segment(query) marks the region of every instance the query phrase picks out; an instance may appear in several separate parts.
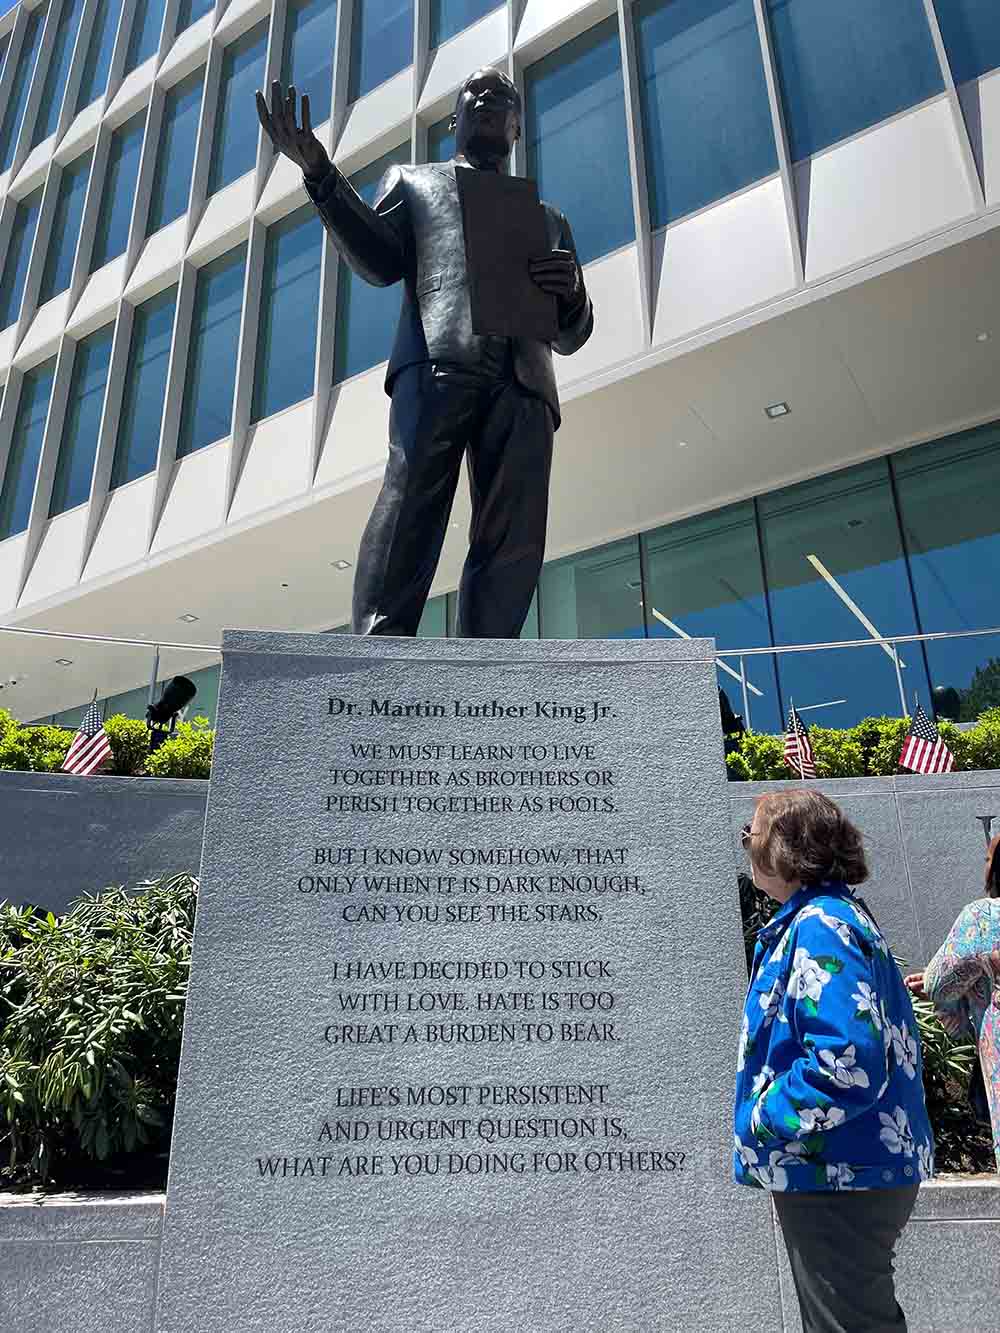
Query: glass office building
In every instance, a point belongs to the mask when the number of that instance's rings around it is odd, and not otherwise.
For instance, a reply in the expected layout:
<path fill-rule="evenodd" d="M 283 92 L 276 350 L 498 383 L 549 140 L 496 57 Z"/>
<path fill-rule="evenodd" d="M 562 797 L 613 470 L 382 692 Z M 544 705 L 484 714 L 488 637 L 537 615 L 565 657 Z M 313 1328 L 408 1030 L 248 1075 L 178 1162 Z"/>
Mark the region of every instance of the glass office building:
<path fill-rule="evenodd" d="M 363 197 L 373 203 L 387 168 L 445 161 L 455 149 L 448 118 L 463 76 L 484 62 L 502 65 L 522 88 L 525 123 L 511 163 L 569 216 L 596 310 L 595 336 L 577 356 L 556 363 L 565 414 L 555 450 L 547 561 L 524 633 L 534 637 L 715 637 L 721 684 L 757 729 L 776 729 L 791 701 L 841 725 L 953 685 L 969 718 L 1000 698 L 1000 635 L 772 656 L 751 650 L 993 628 L 1000 624 L 1000 167 L 1000 8 L 983 0 L 625 0 L 76 0 L 21 0 L 0 19 L 0 623 L 165 643 L 217 644 L 226 625 L 303 630 L 344 628 L 356 549 L 384 461 L 389 408 L 382 381 L 402 291 L 369 288 L 339 261 L 290 165 L 276 160 L 254 117 L 253 92 L 278 77 L 309 93 L 316 132 Z M 96 688 L 111 708 L 143 713 L 149 680 L 141 654 L 64 652 L 40 640 L 4 642 L 0 677 L 19 681 L 5 701 L 23 716 L 75 719 Z M 421 634 L 453 634 L 468 501 L 460 494 Z M 173 649 L 169 669 L 197 672 L 200 710 L 213 714 L 218 672 L 210 657 Z"/>

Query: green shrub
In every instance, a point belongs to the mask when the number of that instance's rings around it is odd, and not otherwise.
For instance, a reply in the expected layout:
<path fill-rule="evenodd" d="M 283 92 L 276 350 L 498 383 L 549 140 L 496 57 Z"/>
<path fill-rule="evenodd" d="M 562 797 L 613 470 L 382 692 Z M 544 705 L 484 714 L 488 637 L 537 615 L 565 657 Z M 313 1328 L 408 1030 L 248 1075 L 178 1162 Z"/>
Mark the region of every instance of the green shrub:
<path fill-rule="evenodd" d="M 214 732 L 207 718 L 197 717 L 191 722 L 183 722 L 178 725 L 173 736 L 145 760 L 144 771 L 151 776 L 179 778 L 208 778 L 210 774 L 214 744 Z"/>
<path fill-rule="evenodd" d="M 761 781 L 787 778 L 790 772 L 783 759 L 784 738 L 748 731 L 741 738 L 738 749 L 728 758 L 727 765 L 730 776 L 736 780 Z"/>
<path fill-rule="evenodd" d="M 43 772 L 58 771 L 61 767 L 75 732 L 51 725 L 29 726 L 15 725 L 0 731 L 0 769 Z"/>
<path fill-rule="evenodd" d="M 813 726 L 809 732 L 818 778 L 834 777 L 863 776 L 865 772 L 864 751 L 852 730 L 838 730 Z"/>
<path fill-rule="evenodd" d="M 7 709 L 0 708 L 0 748 L 10 732 L 16 729 L 18 724 L 11 713 Z"/>
<path fill-rule="evenodd" d="M 149 731 L 145 722 L 119 714 L 106 719 L 104 726 L 111 748 L 111 757 L 102 772 L 122 776 L 134 776 L 142 773 L 149 754 Z"/>
<path fill-rule="evenodd" d="M 119 888 L 79 900 L 63 918 L 9 908 L 0 916 L 0 999 L 5 1017 L 0 1020 L 0 1146 L 8 1159 L 0 1174 L 9 1181 L 70 1185 L 94 1179 L 94 1164 L 142 1151 L 164 1153 L 169 1146 L 198 881 L 186 874 L 142 885 L 135 895 Z"/>
<path fill-rule="evenodd" d="M 914 999 L 913 1006 L 921 1041 L 925 1096 L 934 1134 L 937 1171 L 954 1172 L 993 1172 L 996 1166 L 991 1130 L 976 1119 L 968 1100 L 969 1081 L 976 1059 L 975 1048 L 970 1042 L 953 1040 L 941 1026 L 930 1001 Z"/>
<path fill-rule="evenodd" d="M 967 747 L 966 766 L 970 769 L 991 769 L 1000 768 L 1000 707 L 993 707 L 982 714 L 975 727 L 964 733 L 963 739 Z"/>

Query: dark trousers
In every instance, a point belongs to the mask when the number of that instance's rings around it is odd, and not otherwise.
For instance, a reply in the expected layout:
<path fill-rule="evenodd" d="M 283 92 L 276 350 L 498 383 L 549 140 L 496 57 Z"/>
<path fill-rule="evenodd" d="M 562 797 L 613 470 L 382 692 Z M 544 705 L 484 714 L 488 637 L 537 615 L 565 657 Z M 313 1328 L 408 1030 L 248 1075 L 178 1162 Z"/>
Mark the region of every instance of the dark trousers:
<path fill-rule="evenodd" d="M 907 1323 L 895 1295 L 893 1262 L 896 1245 L 916 1202 L 918 1186 L 850 1192 L 777 1192 L 772 1195 L 782 1229 L 799 1303 L 804 1333 L 905 1333 Z"/>
<path fill-rule="evenodd" d="M 401 371 L 392 390 L 389 457 L 382 487 L 361 541 L 354 587 L 352 628 L 355 633 L 412 636 L 416 632 L 440 556 L 463 457 L 467 460 L 472 506 L 469 547 L 459 587 L 457 631 L 461 637 L 517 638 L 527 615 L 544 556 L 554 420 L 549 406 L 510 379 L 489 379 L 475 373 L 423 364 Z"/>

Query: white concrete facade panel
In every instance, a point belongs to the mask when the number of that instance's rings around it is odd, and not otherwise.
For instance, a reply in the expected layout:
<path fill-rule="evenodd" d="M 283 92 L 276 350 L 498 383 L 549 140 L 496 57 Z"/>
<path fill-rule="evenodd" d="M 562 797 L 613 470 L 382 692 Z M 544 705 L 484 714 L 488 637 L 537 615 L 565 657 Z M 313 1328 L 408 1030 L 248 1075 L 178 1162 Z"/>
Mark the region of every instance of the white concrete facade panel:
<path fill-rule="evenodd" d="M 311 434 L 314 402 L 310 399 L 251 427 L 229 516 L 231 523 L 265 511 L 305 492 L 310 485 Z"/>
<path fill-rule="evenodd" d="M 389 400 L 384 391 L 385 364 L 336 387 L 332 393 L 329 420 L 315 478 L 316 487 L 342 486 L 352 478 L 365 477 L 384 466 L 388 447 Z"/>
<path fill-rule="evenodd" d="M 42 602 L 75 586 L 83 560 L 87 521 L 86 506 L 80 506 L 48 521 L 37 553 L 29 571 L 22 597 L 29 602 Z"/>
<path fill-rule="evenodd" d="M 112 492 L 107 498 L 102 516 L 83 571 L 84 580 L 97 579 L 140 561 L 147 555 L 149 522 L 155 479 L 151 475 L 128 484 Z"/>
<path fill-rule="evenodd" d="M 153 536 L 150 554 L 155 554 L 197 539 L 219 528 L 224 521 L 222 501 L 224 495 L 230 440 L 226 439 L 173 463 L 172 475 L 162 513 Z"/>
<path fill-rule="evenodd" d="M 799 165 L 795 173 L 795 187 L 802 221 L 806 280 L 811 281 L 851 268 L 887 251 L 895 250 L 974 214 L 977 206 L 963 166 L 956 129 L 947 100 L 943 98 L 864 133 Z"/>

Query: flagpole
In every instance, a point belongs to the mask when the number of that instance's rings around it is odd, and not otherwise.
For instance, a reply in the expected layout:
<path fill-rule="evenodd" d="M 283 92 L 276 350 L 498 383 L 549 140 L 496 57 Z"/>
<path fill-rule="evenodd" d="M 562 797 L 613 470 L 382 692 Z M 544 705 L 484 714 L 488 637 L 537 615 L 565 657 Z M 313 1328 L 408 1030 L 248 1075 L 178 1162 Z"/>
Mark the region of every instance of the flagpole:
<path fill-rule="evenodd" d="M 907 715 L 905 692 L 901 672 L 899 656 L 895 646 L 894 640 L 892 652 L 898 689 L 902 707 L 902 715 L 905 719 Z"/>

